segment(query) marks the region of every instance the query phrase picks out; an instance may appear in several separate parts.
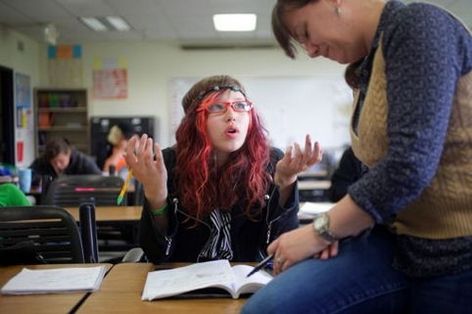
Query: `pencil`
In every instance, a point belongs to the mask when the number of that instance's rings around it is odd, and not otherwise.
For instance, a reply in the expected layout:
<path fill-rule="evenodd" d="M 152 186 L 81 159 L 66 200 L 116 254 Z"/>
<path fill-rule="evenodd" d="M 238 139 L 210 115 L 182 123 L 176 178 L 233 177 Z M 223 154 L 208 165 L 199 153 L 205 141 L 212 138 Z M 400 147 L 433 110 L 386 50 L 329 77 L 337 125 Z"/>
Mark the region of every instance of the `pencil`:
<path fill-rule="evenodd" d="M 127 192 L 128 186 L 131 180 L 132 176 L 132 171 L 133 170 L 129 169 L 126 180 L 125 180 L 123 185 L 117 198 L 117 205 L 120 205 L 122 202 L 124 198 L 125 193 Z"/>
<path fill-rule="evenodd" d="M 273 257 L 273 255 L 269 255 L 265 258 L 254 267 L 254 268 L 251 272 L 250 271 L 246 277 L 249 277 L 261 269 L 266 266 Z"/>

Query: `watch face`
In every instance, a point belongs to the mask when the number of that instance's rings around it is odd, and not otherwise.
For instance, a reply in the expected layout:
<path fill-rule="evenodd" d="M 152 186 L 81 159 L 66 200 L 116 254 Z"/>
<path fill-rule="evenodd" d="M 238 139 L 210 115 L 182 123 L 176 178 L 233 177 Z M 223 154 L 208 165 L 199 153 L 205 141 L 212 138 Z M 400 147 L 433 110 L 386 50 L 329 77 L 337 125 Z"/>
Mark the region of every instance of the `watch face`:
<path fill-rule="evenodd" d="M 323 214 L 321 215 L 315 219 L 314 224 L 315 228 L 320 231 L 320 230 L 325 229 L 328 222 L 328 218 L 326 214 Z"/>

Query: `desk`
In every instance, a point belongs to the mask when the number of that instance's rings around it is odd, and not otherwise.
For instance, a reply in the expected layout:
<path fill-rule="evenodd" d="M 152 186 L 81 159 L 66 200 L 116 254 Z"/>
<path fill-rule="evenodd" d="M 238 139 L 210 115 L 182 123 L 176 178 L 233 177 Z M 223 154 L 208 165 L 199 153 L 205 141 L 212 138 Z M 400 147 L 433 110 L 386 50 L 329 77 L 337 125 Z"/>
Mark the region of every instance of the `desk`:
<path fill-rule="evenodd" d="M 320 202 L 327 201 L 328 198 L 327 193 L 332 183 L 328 180 L 298 180 L 298 187 L 299 191 L 300 201 Z"/>
<path fill-rule="evenodd" d="M 142 263 L 131 263 L 129 264 L 118 264 L 114 266 L 103 282 L 101 288 L 98 292 L 91 294 L 78 310 L 78 313 L 99 313 L 103 312 L 126 313 L 190 313 L 194 314 L 205 313 L 239 313 L 246 300 L 242 299 L 235 300 L 231 298 L 186 299 L 163 299 L 150 302 L 141 300 L 141 296 L 144 286 L 146 278 L 148 272 L 154 270 L 155 265 Z"/>
<path fill-rule="evenodd" d="M 95 216 L 97 222 L 112 222 L 139 221 L 141 217 L 142 210 L 142 206 L 97 206 L 95 209 Z M 75 207 L 68 207 L 70 208 L 64 208 L 76 219 L 74 220 L 79 221 L 79 208 Z"/>
<path fill-rule="evenodd" d="M 142 206 L 97 206 L 95 209 L 95 217 L 98 228 L 97 229 L 99 244 L 99 249 L 102 253 L 106 251 L 111 252 L 119 252 L 115 254 L 124 255 L 126 251 L 137 246 L 138 224 L 141 217 L 142 210 Z M 80 215 L 79 208 L 75 207 L 68 208 L 65 208 L 75 219 L 78 223 L 80 220 Z M 109 241 L 107 240 L 119 240 L 117 241 Z"/>
<path fill-rule="evenodd" d="M 78 293 L 49 294 L 25 295 L 0 295 L 0 313 L 45 313 L 49 314 L 54 313 L 67 313 L 74 309 L 88 294 L 87 292 L 82 292 Z M 100 264 L 49 264 L 47 265 L 30 265 L 32 266 L 19 265 L 0 267 L 0 286 L 2 286 L 11 278 L 19 272 L 22 268 L 27 267 L 31 269 L 45 269 L 69 267 L 90 267 L 100 265 Z M 113 266 L 110 264 L 101 264 L 107 266 L 107 271 Z"/>

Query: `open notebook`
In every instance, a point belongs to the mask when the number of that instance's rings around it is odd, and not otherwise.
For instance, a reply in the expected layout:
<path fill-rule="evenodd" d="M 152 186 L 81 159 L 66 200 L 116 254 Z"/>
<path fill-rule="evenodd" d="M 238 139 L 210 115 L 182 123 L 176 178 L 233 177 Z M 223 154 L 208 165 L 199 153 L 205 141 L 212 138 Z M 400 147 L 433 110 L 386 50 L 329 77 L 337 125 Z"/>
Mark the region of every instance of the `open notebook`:
<path fill-rule="evenodd" d="M 95 267 L 77 267 L 50 269 L 40 269 L 32 270 L 24 267 L 20 272 L 8 281 L 1 289 L 1 294 L 39 294 L 52 293 L 75 292 L 86 292 L 98 290 L 106 272 L 106 266 L 99 266 Z"/>
<path fill-rule="evenodd" d="M 206 288 L 213 288 L 221 290 L 221 292 L 227 292 L 227 296 L 231 295 L 232 298 L 237 299 L 242 294 L 253 293 L 268 283 L 273 277 L 262 270 L 247 278 L 247 275 L 254 267 L 246 265 L 241 265 L 231 266 L 227 259 L 206 262 L 193 264 L 188 266 L 167 270 L 159 270 L 148 273 L 144 289 L 142 296 L 142 300 L 151 300 L 175 296 Z M 205 294 L 201 292 L 200 296 Z"/>

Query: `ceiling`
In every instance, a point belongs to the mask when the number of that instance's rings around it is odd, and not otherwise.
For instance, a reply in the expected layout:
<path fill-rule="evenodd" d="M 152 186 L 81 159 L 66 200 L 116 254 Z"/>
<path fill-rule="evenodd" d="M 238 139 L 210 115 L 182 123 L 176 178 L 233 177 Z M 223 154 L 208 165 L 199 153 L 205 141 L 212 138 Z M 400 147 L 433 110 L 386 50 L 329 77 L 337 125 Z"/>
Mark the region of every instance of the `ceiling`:
<path fill-rule="evenodd" d="M 252 45 L 265 45 L 274 43 L 270 25 L 270 16 L 272 7 L 276 0 L 0 0 L 0 23 L 18 31 L 39 41 L 44 41 L 44 28 L 49 23 L 54 23 L 59 33 L 58 43 L 63 44 L 112 41 L 131 41 L 166 40 L 177 42 L 182 45 L 216 45 L 229 44 Z M 216 13 L 256 13 L 258 18 L 256 32 L 216 32 L 213 27 L 211 16 Z M 89 29 L 78 20 L 78 16 L 108 16 L 115 15 L 121 16 L 131 25 L 132 30 L 128 32 L 95 32 Z M 432 2 L 447 8 L 459 16 L 471 27 L 472 23 L 472 0 L 433 0 Z"/>

